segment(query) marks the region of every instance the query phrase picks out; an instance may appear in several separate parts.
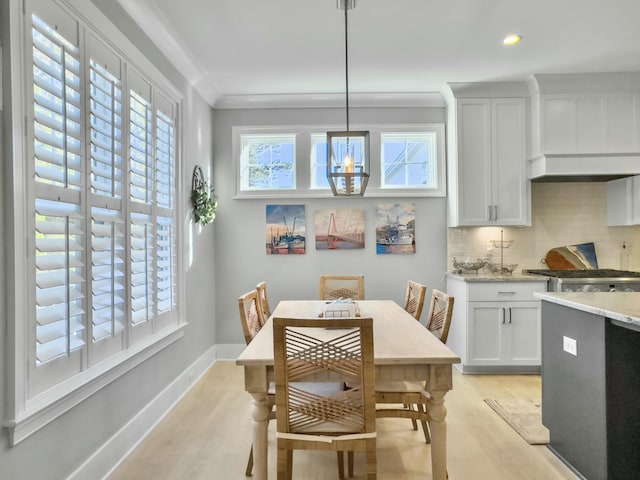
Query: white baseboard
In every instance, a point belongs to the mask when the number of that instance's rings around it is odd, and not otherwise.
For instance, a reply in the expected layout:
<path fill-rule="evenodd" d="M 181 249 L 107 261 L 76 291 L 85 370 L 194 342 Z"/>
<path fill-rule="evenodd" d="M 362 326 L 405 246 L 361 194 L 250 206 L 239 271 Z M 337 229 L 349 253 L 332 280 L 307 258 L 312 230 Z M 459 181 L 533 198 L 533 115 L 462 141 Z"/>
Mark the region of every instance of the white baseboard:
<path fill-rule="evenodd" d="M 216 344 L 217 351 L 216 358 L 220 360 L 235 360 L 242 352 L 246 348 L 246 344 Z"/>
<path fill-rule="evenodd" d="M 106 478 L 153 429 L 165 416 L 171 409 L 192 387 L 216 360 L 218 347 L 214 345 L 193 363 L 112 437 L 106 441 L 103 445 L 70 475 L 67 480 L 94 480 L 100 478 Z"/>

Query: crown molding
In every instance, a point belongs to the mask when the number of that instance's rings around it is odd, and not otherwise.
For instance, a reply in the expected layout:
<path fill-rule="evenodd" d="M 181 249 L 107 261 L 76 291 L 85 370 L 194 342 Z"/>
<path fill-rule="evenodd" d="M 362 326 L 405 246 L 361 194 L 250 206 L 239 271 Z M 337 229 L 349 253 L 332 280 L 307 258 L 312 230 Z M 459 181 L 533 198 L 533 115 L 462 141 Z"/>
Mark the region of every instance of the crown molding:
<path fill-rule="evenodd" d="M 272 108 L 345 108 L 345 93 L 301 93 L 299 94 L 267 94 L 245 95 L 223 95 L 219 97 L 213 106 L 216 109 L 249 109 Z M 414 92 L 410 93 L 349 93 L 349 107 L 373 107 L 386 108 L 390 107 L 421 108 L 427 107 L 444 108 L 445 104 L 443 96 L 437 92 Z"/>

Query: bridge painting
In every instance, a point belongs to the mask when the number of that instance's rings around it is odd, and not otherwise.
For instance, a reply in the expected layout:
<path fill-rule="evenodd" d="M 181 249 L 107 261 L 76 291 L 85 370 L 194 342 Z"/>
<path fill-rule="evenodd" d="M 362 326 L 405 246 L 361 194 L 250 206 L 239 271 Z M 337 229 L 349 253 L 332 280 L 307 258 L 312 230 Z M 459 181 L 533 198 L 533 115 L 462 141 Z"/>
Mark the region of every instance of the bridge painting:
<path fill-rule="evenodd" d="M 329 210 L 318 210 L 315 214 L 315 237 L 317 250 L 358 249 L 364 248 L 365 240 L 365 216 L 364 209 L 333 209 Z"/>

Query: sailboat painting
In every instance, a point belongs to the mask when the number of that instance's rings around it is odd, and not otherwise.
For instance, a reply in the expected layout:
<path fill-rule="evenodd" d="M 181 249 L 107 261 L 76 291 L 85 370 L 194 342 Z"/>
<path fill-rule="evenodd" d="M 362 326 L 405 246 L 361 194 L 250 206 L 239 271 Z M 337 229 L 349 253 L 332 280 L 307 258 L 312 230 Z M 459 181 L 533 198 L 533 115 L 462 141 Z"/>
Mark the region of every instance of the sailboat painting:
<path fill-rule="evenodd" d="M 328 210 L 319 210 L 315 212 L 315 223 L 314 221 L 316 250 L 363 249 L 365 242 L 365 213 L 364 209 L 332 209 Z"/>
<path fill-rule="evenodd" d="M 287 254 L 305 254 L 306 232 L 306 218 L 304 205 L 266 205 L 266 253 L 270 255 L 274 254 L 278 255 Z"/>
<path fill-rule="evenodd" d="M 398 203 L 392 204 L 377 204 L 375 221 L 376 231 L 376 254 L 415 254 L 415 205 L 412 203 Z"/>

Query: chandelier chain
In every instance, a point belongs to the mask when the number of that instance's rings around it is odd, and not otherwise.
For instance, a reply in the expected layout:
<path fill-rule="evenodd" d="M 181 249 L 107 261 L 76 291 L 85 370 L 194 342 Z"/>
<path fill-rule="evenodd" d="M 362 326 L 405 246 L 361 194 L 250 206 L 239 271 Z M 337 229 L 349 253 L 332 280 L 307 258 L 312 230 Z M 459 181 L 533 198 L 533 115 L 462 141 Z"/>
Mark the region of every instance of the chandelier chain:
<path fill-rule="evenodd" d="M 348 36 L 347 5 L 346 0 L 344 6 L 345 30 L 345 68 L 346 100 L 346 131 L 349 132 L 349 80 L 348 57 Z"/>

